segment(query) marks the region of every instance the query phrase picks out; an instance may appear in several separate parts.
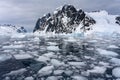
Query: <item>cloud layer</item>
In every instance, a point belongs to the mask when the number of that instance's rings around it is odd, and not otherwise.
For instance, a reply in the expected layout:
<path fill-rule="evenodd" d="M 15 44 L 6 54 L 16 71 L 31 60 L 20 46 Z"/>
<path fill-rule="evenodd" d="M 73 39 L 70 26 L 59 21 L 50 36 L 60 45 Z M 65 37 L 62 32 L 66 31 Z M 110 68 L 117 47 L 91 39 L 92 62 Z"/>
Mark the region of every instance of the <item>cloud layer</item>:
<path fill-rule="evenodd" d="M 120 0 L 0 0 L 0 24 L 11 24 L 25 26 L 30 32 L 34 28 L 36 20 L 43 15 L 45 14 L 43 13 L 53 12 L 56 8 L 65 4 L 71 4 L 75 6 L 77 8 L 81 8 L 85 11 L 92 11 L 99 10 L 103 9 L 101 10 L 106 10 L 111 14 L 120 14 L 120 7 L 119 9 L 120 5 Z"/>

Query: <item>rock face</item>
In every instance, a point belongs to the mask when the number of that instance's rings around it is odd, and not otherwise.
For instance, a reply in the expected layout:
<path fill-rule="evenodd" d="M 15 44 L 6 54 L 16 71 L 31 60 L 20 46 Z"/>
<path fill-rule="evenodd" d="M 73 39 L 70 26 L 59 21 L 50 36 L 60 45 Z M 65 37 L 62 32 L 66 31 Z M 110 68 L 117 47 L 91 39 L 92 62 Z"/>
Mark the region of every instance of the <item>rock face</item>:
<path fill-rule="evenodd" d="M 23 27 L 21 27 L 17 29 L 17 32 L 20 33 L 26 33 L 28 31 Z"/>
<path fill-rule="evenodd" d="M 116 18 L 116 23 L 120 25 L 120 16 L 119 16 L 117 17 Z"/>
<path fill-rule="evenodd" d="M 57 9 L 58 10 L 53 13 L 54 14 L 49 13 L 44 16 L 41 18 L 39 18 L 33 31 L 34 32 L 38 30 L 48 32 L 63 33 L 71 33 L 76 30 L 76 29 L 80 24 L 82 25 L 81 29 L 86 30 L 90 30 L 90 27 L 88 26 L 95 24 L 96 22 L 94 19 L 87 15 L 86 15 L 84 11 L 80 9 L 79 10 L 75 10 L 77 9 L 73 6 L 71 5 L 65 5 L 61 8 Z"/>

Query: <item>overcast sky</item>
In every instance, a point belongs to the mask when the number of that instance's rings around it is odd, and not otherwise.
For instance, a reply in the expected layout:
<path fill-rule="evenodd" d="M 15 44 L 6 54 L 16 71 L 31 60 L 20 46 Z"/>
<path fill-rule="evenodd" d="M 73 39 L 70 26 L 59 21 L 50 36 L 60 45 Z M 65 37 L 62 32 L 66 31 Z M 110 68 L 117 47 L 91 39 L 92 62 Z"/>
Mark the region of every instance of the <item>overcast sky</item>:
<path fill-rule="evenodd" d="M 32 31 L 32 29 L 33 29 L 38 18 L 49 12 L 53 12 L 56 8 L 61 6 L 65 4 L 71 4 L 73 5 L 77 8 L 81 8 L 85 11 L 89 11 L 102 10 L 106 10 L 111 14 L 119 14 L 120 16 L 120 0 L 0 0 L 0 24 L 11 24 L 15 25 L 26 26 L 24 27 L 28 29 L 26 30 Z"/>

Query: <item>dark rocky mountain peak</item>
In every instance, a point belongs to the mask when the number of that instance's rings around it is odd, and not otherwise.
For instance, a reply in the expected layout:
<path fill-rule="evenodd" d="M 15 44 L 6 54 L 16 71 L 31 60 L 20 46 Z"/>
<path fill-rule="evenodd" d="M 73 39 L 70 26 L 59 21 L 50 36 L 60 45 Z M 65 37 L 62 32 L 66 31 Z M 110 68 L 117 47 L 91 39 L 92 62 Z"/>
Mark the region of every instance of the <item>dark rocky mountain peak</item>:
<path fill-rule="evenodd" d="M 116 19 L 116 23 L 120 25 L 120 16 L 117 16 Z"/>
<path fill-rule="evenodd" d="M 94 19 L 87 15 L 85 13 L 82 9 L 77 10 L 73 5 L 64 5 L 61 9 L 57 9 L 54 13 L 49 13 L 42 17 L 37 20 L 35 27 L 33 31 L 33 32 L 38 31 L 52 32 L 59 33 L 71 33 L 75 31 L 77 27 L 81 24 L 83 26 L 79 29 L 83 29 L 84 31 L 89 30 L 90 30 L 90 27 L 88 26 L 95 24 L 96 22 Z"/>

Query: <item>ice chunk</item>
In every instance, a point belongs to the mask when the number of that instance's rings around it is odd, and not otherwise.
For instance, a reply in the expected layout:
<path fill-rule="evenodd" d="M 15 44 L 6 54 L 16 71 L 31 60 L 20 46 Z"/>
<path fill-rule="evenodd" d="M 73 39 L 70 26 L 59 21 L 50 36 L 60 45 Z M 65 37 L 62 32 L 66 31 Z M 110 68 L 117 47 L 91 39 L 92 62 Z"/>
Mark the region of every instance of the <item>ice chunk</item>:
<path fill-rule="evenodd" d="M 51 60 L 52 65 L 56 66 L 57 67 L 64 65 L 64 63 L 58 60 L 54 59 Z"/>
<path fill-rule="evenodd" d="M 101 55 L 110 56 L 114 56 L 112 57 L 118 56 L 118 54 L 112 51 L 110 51 L 98 48 L 97 50 Z"/>
<path fill-rule="evenodd" d="M 102 74 L 105 73 L 106 69 L 107 68 L 103 67 L 96 66 L 91 70 L 87 70 L 88 73 L 98 73 Z"/>
<path fill-rule="evenodd" d="M 6 74 L 7 75 L 21 75 L 25 72 L 28 71 L 24 68 L 18 70 L 12 71 L 11 72 Z"/>
<path fill-rule="evenodd" d="M 77 76 L 73 76 L 71 77 L 75 80 L 88 80 L 88 79 L 80 75 L 75 75 Z"/>
<path fill-rule="evenodd" d="M 45 56 L 39 56 L 39 58 L 35 60 L 42 62 L 46 62 L 45 63 L 51 60 L 49 59 L 51 58 L 49 58 Z"/>
<path fill-rule="evenodd" d="M 73 75 L 73 71 L 71 70 L 65 70 L 64 73 L 68 76 L 69 76 Z"/>
<path fill-rule="evenodd" d="M 3 61 L 7 60 L 13 57 L 11 56 L 13 55 L 7 54 L 1 54 L 0 57 L 0 62 Z"/>
<path fill-rule="evenodd" d="M 47 80 L 57 80 L 59 79 L 55 76 L 51 76 L 46 79 Z"/>
<path fill-rule="evenodd" d="M 59 51 L 59 50 L 58 46 L 49 46 L 48 45 L 47 50 L 54 51 Z"/>
<path fill-rule="evenodd" d="M 3 46 L 3 49 L 20 49 L 26 47 L 23 45 L 11 45 L 7 46 Z"/>
<path fill-rule="evenodd" d="M 35 41 L 40 41 L 40 38 L 39 37 L 35 37 L 34 40 Z"/>
<path fill-rule="evenodd" d="M 87 65 L 83 62 L 68 62 L 68 64 L 75 66 L 84 66 Z"/>
<path fill-rule="evenodd" d="M 49 45 L 54 46 L 58 44 L 54 42 L 48 42 Z"/>
<path fill-rule="evenodd" d="M 64 41 L 68 42 L 76 42 L 77 40 L 73 37 L 70 37 Z"/>
<path fill-rule="evenodd" d="M 120 48 L 117 46 L 113 45 L 109 45 L 108 48 Z"/>
<path fill-rule="evenodd" d="M 20 59 L 25 59 L 34 58 L 29 54 L 17 54 L 12 56 L 16 57 L 14 58 L 19 60 Z"/>
<path fill-rule="evenodd" d="M 120 67 L 116 67 L 118 68 L 114 68 L 112 72 L 113 76 L 118 77 L 120 78 Z"/>
<path fill-rule="evenodd" d="M 115 65 L 120 65 L 120 59 L 116 58 L 113 58 L 109 61 L 111 62 L 117 64 Z"/>
<path fill-rule="evenodd" d="M 54 52 L 51 52 L 43 54 L 45 56 L 49 58 L 55 58 L 56 56 Z"/>
<path fill-rule="evenodd" d="M 91 40 L 87 42 L 91 43 L 97 43 L 99 41 L 95 40 Z"/>
<path fill-rule="evenodd" d="M 105 66 L 109 66 L 109 63 L 103 62 L 99 62 L 99 64 Z"/>
<path fill-rule="evenodd" d="M 54 75 L 60 75 L 65 71 L 63 70 L 55 70 L 54 73 Z"/>
<path fill-rule="evenodd" d="M 31 76 L 32 77 L 27 77 L 23 80 L 33 80 L 35 79 Z"/>
<path fill-rule="evenodd" d="M 9 53 L 13 51 L 14 50 L 5 50 L 2 52 Z"/>
<path fill-rule="evenodd" d="M 38 75 L 41 76 L 45 76 L 49 75 L 53 72 L 54 66 L 47 66 L 45 67 L 44 67 L 38 71 Z"/>

